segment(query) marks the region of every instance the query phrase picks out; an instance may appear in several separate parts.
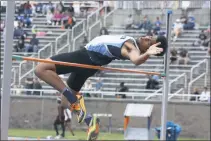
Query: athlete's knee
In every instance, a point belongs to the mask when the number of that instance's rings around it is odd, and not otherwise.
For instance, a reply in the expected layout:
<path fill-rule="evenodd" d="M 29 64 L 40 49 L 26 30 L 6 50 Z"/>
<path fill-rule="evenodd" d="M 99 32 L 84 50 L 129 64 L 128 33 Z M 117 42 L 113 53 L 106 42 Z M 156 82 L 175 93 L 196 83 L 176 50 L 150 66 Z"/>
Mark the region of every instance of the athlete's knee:
<path fill-rule="evenodd" d="M 53 71 L 57 70 L 56 69 L 54 64 L 43 63 L 41 63 L 37 65 L 34 72 L 37 77 L 42 77 L 40 76 L 45 75 L 45 72 L 49 70 Z"/>

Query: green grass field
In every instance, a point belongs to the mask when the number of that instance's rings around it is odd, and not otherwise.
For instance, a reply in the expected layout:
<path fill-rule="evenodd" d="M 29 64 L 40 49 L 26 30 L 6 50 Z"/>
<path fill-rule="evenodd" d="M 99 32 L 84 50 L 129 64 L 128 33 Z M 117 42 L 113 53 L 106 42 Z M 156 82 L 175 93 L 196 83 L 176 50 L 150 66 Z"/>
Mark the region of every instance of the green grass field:
<path fill-rule="evenodd" d="M 16 137 L 20 137 L 33 138 L 37 138 L 37 137 L 41 138 L 45 138 L 50 135 L 53 136 L 55 136 L 55 131 L 51 130 L 43 130 L 27 129 L 9 129 L 9 136 Z M 107 133 L 100 133 L 99 138 L 99 140 L 123 140 L 123 134 L 119 133 L 111 133 L 113 134 Z M 82 140 L 86 140 L 86 132 L 80 131 L 75 131 L 75 136 L 72 136 L 67 130 L 65 139 Z M 182 138 L 178 139 L 181 140 L 200 140 L 198 139 Z M 155 140 L 157 140 L 156 138 Z"/>

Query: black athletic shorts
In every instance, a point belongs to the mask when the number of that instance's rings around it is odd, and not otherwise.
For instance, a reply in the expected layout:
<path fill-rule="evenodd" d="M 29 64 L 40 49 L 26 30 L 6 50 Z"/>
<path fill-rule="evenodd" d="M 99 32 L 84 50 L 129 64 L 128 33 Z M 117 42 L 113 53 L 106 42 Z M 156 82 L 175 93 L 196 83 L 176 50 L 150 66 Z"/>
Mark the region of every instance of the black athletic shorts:
<path fill-rule="evenodd" d="M 87 79 L 88 78 L 94 75 L 98 70 L 94 69 L 90 69 L 77 67 L 73 67 L 61 65 L 56 65 L 56 72 L 58 75 L 62 74 L 66 74 L 71 73 L 67 81 L 67 85 L 72 89 L 75 91 L 80 91 L 80 90 L 84 84 Z M 68 53 L 64 53 L 56 55 L 51 57 L 52 60 L 66 62 L 77 63 L 82 64 L 93 65 L 97 66 L 97 64 L 93 63 L 93 62 L 90 58 L 85 48 L 84 48 L 77 51 Z"/>

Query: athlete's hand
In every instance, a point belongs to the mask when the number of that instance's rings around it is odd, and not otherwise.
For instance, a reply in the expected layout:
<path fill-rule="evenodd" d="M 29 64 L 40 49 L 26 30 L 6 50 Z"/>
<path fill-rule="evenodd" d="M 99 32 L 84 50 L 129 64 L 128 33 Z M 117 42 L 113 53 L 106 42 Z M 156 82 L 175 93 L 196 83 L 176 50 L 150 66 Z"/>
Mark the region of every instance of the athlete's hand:
<path fill-rule="evenodd" d="M 155 44 L 152 45 L 152 47 L 151 45 L 147 51 L 148 56 L 149 55 L 154 55 L 159 54 L 164 51 L 162 50 L 164 49 L 157 47 L 157 46 L 161 44 L 160 42 Z"/>

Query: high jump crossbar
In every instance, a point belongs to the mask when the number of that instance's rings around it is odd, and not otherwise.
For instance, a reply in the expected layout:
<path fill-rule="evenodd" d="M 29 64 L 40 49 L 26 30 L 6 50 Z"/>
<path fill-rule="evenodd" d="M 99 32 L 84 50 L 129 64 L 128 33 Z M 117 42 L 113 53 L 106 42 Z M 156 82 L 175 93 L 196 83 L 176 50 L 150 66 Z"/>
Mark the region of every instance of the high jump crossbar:
<path fill-rule="evenodd" d="M 54 64 L 67 66 L 78 67 L 91 69 L 95 69 L 103 71 L 114 71 L 123 72 L 134 73 L 150 75 L 157 75 L 161 77 L 165 77 L 165 74 L 157 72 L 150 72 L 138 70 L 124 69 L 117 68 L 105 67 L 90 65 L 74 63 L 67 62 L 55 61 L 47 59 L 42 59 L 30 57 L 26 57 L 14 55 L 12 57 L 13 60 L 17 60 L 22 61 L 24 60 L 29 61 L 38 62 Z"/>

